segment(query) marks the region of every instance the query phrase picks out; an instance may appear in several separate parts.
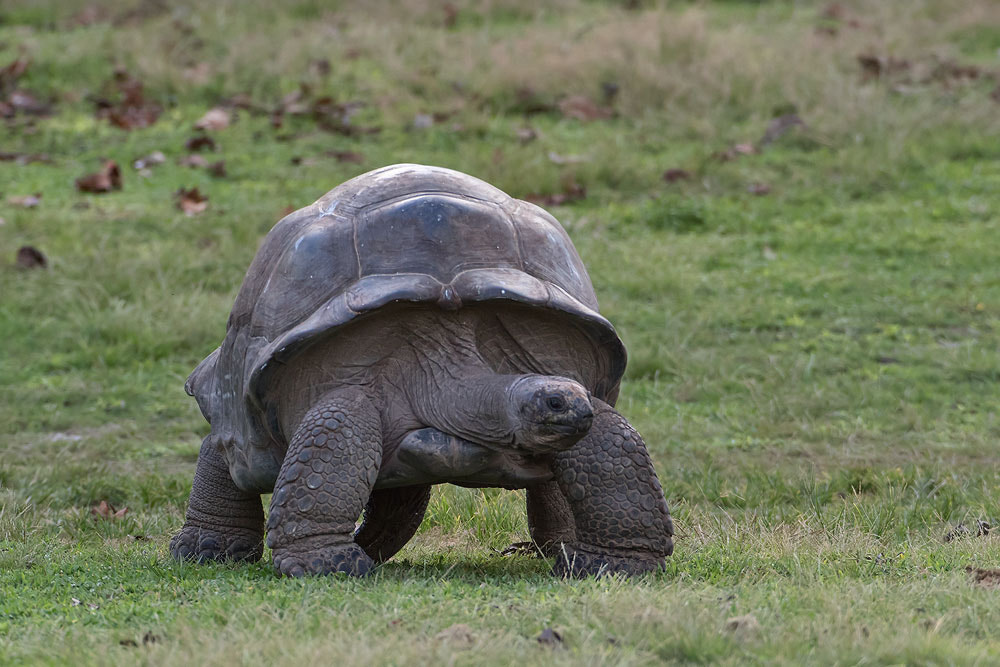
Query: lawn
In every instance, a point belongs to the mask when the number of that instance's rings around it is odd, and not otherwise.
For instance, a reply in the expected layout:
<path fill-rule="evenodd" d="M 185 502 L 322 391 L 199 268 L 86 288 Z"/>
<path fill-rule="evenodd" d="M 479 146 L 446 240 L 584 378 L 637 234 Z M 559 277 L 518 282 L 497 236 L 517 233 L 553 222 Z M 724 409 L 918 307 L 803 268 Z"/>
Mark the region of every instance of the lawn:
<path fill-rule="evenodd" d="M 662 664 L 990 664 L 1000 661 L 1000 7 L 992 0 L 596 2 L 583 0 L 215 2 L 3 0 L 0 14 L 0 664 Z M 558 580 L 545 560 L 500 552 L 528 536 L 521 492 L 437 487 L 421 530 L 402 552 L 367 579 L 280 579 L 268 564 L 196 566 L 171 561 L 166 544 L 181 525 L 205 422 L 182 386 L 187 375 L 222 339 L 233 298 L 262 237 L 278 219 L 356 174 L 399 161 L 457 168 L 545 206 L 563 222 L 589 269 L 602 309 L 625 341 L 631 359 L 618 406 L 645 437 L 675 518 L 677 545 L 665 572 L 633 579 Z M 213 107 L 226 127 L 194 128 Z"/>

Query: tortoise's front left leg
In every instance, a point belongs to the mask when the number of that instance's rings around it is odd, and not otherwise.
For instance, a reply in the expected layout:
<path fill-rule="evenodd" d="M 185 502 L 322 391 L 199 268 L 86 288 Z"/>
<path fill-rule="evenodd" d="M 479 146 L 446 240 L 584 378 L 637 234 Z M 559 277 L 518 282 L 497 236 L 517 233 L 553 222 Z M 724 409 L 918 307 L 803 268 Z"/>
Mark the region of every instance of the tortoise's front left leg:
<path fill-rule="evenodd" d="M 267 524 L 267 542 L 273 553 L 275 567 L 283 574 L 293 576 L 309 574 L 345 573 L 362 577 L 373 568 L 373 559 L 354 541 L 355 522 L 365 507 L 376 481 L 382 454 L 381 420 L 373 404 L 361 391 L 345 388 L 327 394 L 308 411 L 292 437 L 276 483 Z"/>
<path fill-rule="evenodd" d="M 264 517 L 260 494 L 240 490 L 231 478 L 227 464 L 215 436 L 209 435 L 203 442 L 199 455 L 184 526 L 170 542 L 170 554 L 178 560 L 192 560 L 198 562 L 231 560 L 238 561 L 255 561 L 260 559 L 263 551 Z"/>
<path fill-rule="evenodd" d="M 584 576 L 611 573 L 637 574 L 663 568 L 667 557 L 672 553 L 673 527 L 665 498 L 643 440 L 625 418 L 603 401 L 594 398 L 594 421 L 589 433 L 574 447 L 556 455 L 553 466 L 556 480 L 573 516 L 575 535 L 572 541 L 559 545 L 555 570 L 562 576 Z M 558 504 L 552 504 L 547 511 L 559 512 Z"/>

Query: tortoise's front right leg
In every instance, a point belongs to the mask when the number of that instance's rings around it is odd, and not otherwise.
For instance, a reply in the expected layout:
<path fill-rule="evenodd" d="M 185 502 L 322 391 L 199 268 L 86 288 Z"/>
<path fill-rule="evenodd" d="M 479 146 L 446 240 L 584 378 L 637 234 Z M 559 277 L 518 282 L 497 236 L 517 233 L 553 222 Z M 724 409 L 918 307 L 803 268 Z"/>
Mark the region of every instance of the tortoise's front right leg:
<path fill-rule="evenodd" d="M 209 435 L 203 442 L 199 455 L 184 526 L 170 542 L 170 554 L 178 560 L 192 560 L 198 562 L 231 560 L 238 561 L 256 561 L 262 557 L 264 517 L 260 494 L 243 491 L 236 486 L 230 475 L 228 467 L 215 436 Z"/>
<path fill-rule="evenodd" d="M 636 574 L 662 569 L 673 548 L 673 527 L 665 498 L 643 440 L 624 417 L 607 404 L 595 398 L 593 402 L 595 415 L 590 432 L 574 447 L 556 455 L 553 468 L 559 488 L 573 516 L 575 534 L 571 541 L 558 545 L 556 573 L 565 576 L 585 576 L 611 573 Z M 547 511 L 551 514 L 565 514 L 559 503 L 550 503 Z M 554 523 L 568 533 L 568 521 L 561 520 Z"/>
<path fill-rule="evenodd" d="M 328 393 L 308 411 L 292 437 L 276 483 L 267 524 L 267 542 L 273 553 L 275 567 L 283 574 L 293 576 L 309 574 L 345 573 L 355 576 L 367 575 L 373 565 L 372 558 L 353 540 L 355 522 L 365 507 L 376 481 L 382 454 L 381 420 L 374 406 L 362 392 L 353 388 Z"/>

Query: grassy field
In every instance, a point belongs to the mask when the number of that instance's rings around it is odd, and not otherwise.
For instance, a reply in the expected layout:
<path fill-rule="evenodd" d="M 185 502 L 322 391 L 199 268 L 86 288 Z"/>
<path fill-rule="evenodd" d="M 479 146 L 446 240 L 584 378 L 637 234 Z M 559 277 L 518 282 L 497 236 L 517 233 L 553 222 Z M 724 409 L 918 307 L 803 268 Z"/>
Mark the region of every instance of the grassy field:
<path fill-rule="evenodd" d="M 982 535 L 976 521 L 1000 522 L 1000 6 L 991 0 L 627 2 L 498 0 L 331 3 L 2 0 L 0 9 L 0 288 L 0 664 L 206 664 L 651 664 L 662 663 L 991 664 L 1000 658 L 1000 528 Z M 181 524 L 205 421 L 181 387 L 189 371 L 220 342 L 236 290 L 263 234 L 290 208 L 303 207 L 343 180 L 378 166 L 407 161 L 454 167 L 546 205 L 566 225 L 591 273 L 603 309 L 629 347 L 630 363 L 619 407 L 646 437 L 674 515 L 679 537 L 665 573 L 633 580 L 556 581 L 543 560 L 498 553 L 528 535 L 521 493 L 438 487 L 420 532 L 403 552 L 365 581 L 279 579 L 268 565 L 199 567 L 170 561 L 166 543 Z M 77 191 L 74 180 L 100 169 L 105 158 L 120 165 L 122 189 L 100 194 Z M 208 198 L 206 210 L 189 216 L 177 208 L 177 190 L 196 187 Z M 198 132 L 192 125 L 220 104 L 232 121 L 227 128 Z M 21 245 L 43 252 L 47 268 L 23 268 L 14 260 Z M 140 172 L 132 162 L 156 150 L 167 159 Z M 120 519 L 93 513 L 103 500 L 127 511 Z M 185 145 L 206 134 L 216 149 L 195 153 Z M 224 162 L 225 175 L 180 161 Z M 562 640 L 538 641 L 547 628 Z"/>

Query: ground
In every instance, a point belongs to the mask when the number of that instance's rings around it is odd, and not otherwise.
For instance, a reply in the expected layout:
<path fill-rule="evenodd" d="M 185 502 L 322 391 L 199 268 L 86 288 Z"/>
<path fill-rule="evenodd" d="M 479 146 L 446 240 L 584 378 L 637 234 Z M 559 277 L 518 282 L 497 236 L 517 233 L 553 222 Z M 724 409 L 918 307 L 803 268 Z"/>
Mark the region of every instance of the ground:
<path fill-rule="evenodd" d="M 886 664 L 992 663 L 1000 659 L 1000 540 L 979 523 L 1000 521 L 1000 270 L 1000 6 L 990 0 L 628 2 L 499 0 L 326 3 L 5 0 L 0 18 L 0 341 L 0 663 L 245 663 L 652 664 L 661 662 Z M 439 487 L 415 540 L 370 579 L 280 579 L 268 565 L 200 566 L 171 562 L 166 543 L 181 524 L 205 421 L 181 388 L 189 371 L 220 342 L 234 294 L 263 234 L 288 210 L 308 204 L 344 179 L 404 160 L 457 168 L 543 204 L 564 222 L 591 273 L 603 312 L 619 329 L 631 356 L 619 407 L 645 436 L 676 519 L 676 550 L 665 572 L 632 580 L 557 581 L 544 560 L 499 554 L 508 543 L 528 539 L 521 493 Z M 76 188 L 75 180 L 102 169 L 106 158 L 120 166 L 121 189 L 110 170 Z M 192 128 L 214 106 L 228 128 Z M 161 150 L 166 162 L 136 169 L 134 160 Z M 199 153 L 185 144 L 200 135 L 216 144 Z M 178 164 L 193 153 L 219 168 Z M 195 187 L 208 201 L 174 193 Z"/>

